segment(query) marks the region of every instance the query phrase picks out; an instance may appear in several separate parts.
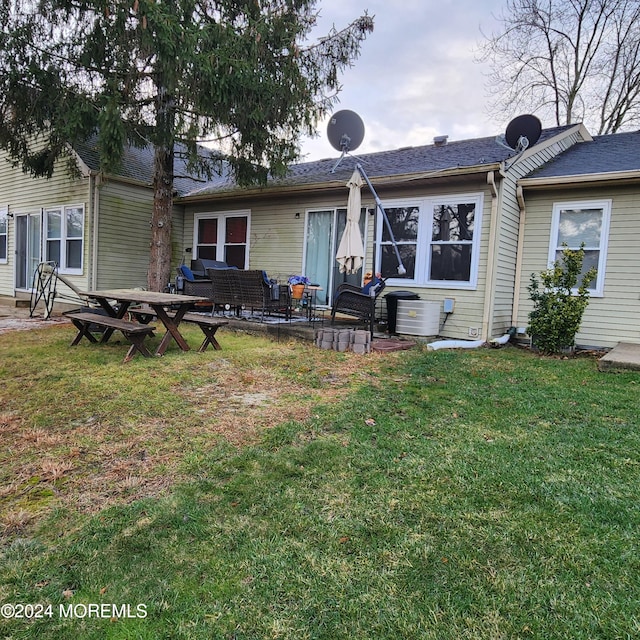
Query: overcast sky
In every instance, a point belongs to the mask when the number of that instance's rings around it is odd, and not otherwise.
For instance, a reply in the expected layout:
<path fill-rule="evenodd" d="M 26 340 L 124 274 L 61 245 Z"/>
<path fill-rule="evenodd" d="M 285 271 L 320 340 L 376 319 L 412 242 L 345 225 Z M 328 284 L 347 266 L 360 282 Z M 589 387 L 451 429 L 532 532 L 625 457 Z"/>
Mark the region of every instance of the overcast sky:
<path fill-rule="evenodd" d="M 475 61 L 478 46 L 482 39 L 481 30 L 489 34 L 498 27 L 494 17 L 505 4 L 504 0 L 320 0 L 318 4 L 321 13 L 316 31 L 318 35 L 326 34 L 333 24 L 338 30 L 366 11 L 374 17 L 375 29 L 363 44 L 361 54 L 354 66 L 343 74 L 340 101 L 333 111 L 348 109 L 359 113 L 365 124 L 364 142 L 355 153 L 366 153 L 432 143 L 434 136 L 448 135 L 450 141 L 500 134 L 507 123 L 489 114 L 485 75 L 488 69 Z M 307 161 L 339 156 L 326 139 L 326 122 L 321 125 L 318 138 L 303 141 L 302 151 Z"/>

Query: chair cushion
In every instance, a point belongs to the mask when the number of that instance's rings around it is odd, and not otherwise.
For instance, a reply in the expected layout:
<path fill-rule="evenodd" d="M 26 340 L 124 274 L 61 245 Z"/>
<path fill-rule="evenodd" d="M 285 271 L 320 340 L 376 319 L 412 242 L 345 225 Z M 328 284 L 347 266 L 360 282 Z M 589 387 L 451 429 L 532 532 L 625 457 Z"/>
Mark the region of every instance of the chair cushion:
<path fill-rule="evenodd" d="M 377 278 L 374 278 L 363 287 L 362 288 L 362 293 L 369 295 L 372 288 L 374 289 L 378 289 L 378 288 L 383 282 L 383 281 L 376 277 Z"/>
<path fill-rule="evenodd" d="M 179 269 L 186 281 L 193 282 L 195 281 L 195 277 L 191 269 L 186 265 L 180 265 Z"/>

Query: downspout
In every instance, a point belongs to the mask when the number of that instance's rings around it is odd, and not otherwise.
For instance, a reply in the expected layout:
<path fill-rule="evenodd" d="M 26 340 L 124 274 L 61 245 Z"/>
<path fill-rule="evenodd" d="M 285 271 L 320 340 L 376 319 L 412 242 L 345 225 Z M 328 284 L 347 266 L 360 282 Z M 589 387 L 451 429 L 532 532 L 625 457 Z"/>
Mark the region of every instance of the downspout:
<path fill-rule="evenodd" d="M 516 188 L 516 196 L 520 211 L 519 219 L 518 236 L 515 268 L 514 297 L 512 308 L 512 326 L 517 326 L 518 320 L 520 295 L 523 254 L 524 239 L 526 216 L 526 206 L 522 187 L 519 184 Z"/>
<path fill-rule="evenodd" d="M 473 349 L 485 346 L 486 345 L 497 348 L 508 343 L 512 336 L 511 332 L 509 332 L 497 338 L 493 338 L 487 342 L 483 340 L 470 341 L 466 340 L 445 340 L 437 341 L 427 344 L 427 350 L 454 349 L 462 348 L 463 349 Z"/>
<path fill-rule="evenodd" d="M 487 183 L 490 187 L 492 199 L 491 210 L 491 224 L 489 232 L 489 242 L 487 252 L 487 268 L 485 284 L 485 291 L 482 324 L 482 339 L 487 341 L 489 333 L 489 328 L 493 306 L 495 293 L 495 263 L 497 259 L 496 244 L 497 246 L 497 235 L 499 231 L 498 210 L 498 191 L 495 179 L 495 172 L 491 171 L 487 173 Z"/>
<path fill-rule="evenodd" d="M 89 284 L 91 290 L 96 290 L 98 287 L 97 277 L 98 263 L 99 225 L 99 205 L 100 201 L 99 194 L 99 190 L 102 182 L 100 174 L 92 173 L 91 178 L 93 182 L 92 223 L 92 244 L 91 267 L 90 283 Z"/>

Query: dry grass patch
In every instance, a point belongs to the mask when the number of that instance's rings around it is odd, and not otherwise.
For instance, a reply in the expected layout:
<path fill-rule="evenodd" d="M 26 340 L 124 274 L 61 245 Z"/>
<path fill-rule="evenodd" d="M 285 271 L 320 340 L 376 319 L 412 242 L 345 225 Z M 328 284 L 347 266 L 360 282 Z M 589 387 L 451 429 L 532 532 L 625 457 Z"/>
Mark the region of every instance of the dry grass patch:
<path fill-rule="evenodd" d="M 284 422 L 302 422 L 308 419 L 315 403 L 335 402 L 347 393 L 354 380 L 360 376 L 363 360 L 356 358 L 348 358 L 343 361 L 334 363 L 330 372 L 320 378 L 318 386 L 312 387 L 302 381 L 292 381 L 289 375 L 271 366 L 256 366 L 250 370 L 237 371 L 231 362 L 225 361 L 215 363 L 215 381 L 179 391 L 195 408 L 201 420 L 188 429 L 187 434 L 192 437 L 207 435 L 224 438 L 229 443 L 239 446 L 254 442 L 262 431 Z"/>

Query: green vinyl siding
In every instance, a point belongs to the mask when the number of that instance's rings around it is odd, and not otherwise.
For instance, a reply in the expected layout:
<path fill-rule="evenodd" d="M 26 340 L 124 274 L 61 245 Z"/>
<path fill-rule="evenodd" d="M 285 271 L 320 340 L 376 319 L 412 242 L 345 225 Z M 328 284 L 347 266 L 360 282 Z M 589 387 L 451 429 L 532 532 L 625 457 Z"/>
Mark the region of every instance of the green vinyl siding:
<path fill-rule="evenodd" d="M 488 335 L 495 337 L 501 335 L 513 325 L 513 314 L 520 215 L 520 209 L 516 195 L 517 181 L 582 139 L 580 131 L 576 131 L 572 135 L 549 141 L 541 148 L 533 152 L 533 148 L 518 161 L 511 164 L 507 161 L 508 170 L 500 184 L 498 211 L 499 238 L 494 255 L 493 298 L 492 305 L 488 311 L 490 319 Z"/>
<path fill-rule="evenodd" d="M 0 206 L 8 206 L 9 213 L 14 216 L 8 220 L 8 233 L 7 262 L 0 264 L 0 295 L 14 296 L 14 284 L 15 262 L 15 216 L 26 213 L 38 213 L 44 208 L 65 205 L 83 205 L 85 217 L 83 245 L 83 274 L 68 276 L 70 281 L 79 288 L 86 288 L 88 283 L 91 229 L 91 196 L 90 179 L 86 177 L 71 178 L 61 162 L 51 179 L 35 178 L 22 172 L 20 168 L 12 166 L 4 153 L 0 151 Z M 59 289 L 61 293 L 70 293 L 61 282 Z"/>
<path fill-rule="evenodd" d="M 585 312 L 580 330 L 576 338 L 576 344 L 585 346 L 610 348 L 621 342 L 640 343 L 640 256 L 640 208 L 638 204 L 638 185 L 591 189 L 550 190 L 546 192 L 532 191 L 525 194 L 527 213 L 524 256 L 519 305 L 518 326 L 526 327 L 532 306 L 527 289 L 531 274 L 539 272 L 547 267 L 553 206 L 557 202 L 581 200 L 582 201 L 611 199 L 612 207 L 608 241 L 603 297 L 592 297 Z"/>
<path fill-rule="evenodd" d="M 98 239 L 97 254 L 96 288 L 147 287 L 147 277 L 149 261 L 149 249 L 151 234 L 150 223 L 153 205 L 153 194 L 149 188 L 122 181 L 108 180 L 101 185 L 99 193 Z M 181 207 L 175 207 L 172 218 L 172 279 L 182 256 L 183 220 Z"/>
<path fill-rule="evenodd" d="M 149 224 L 153 200 L 150 190 L 130 184 L 113 181 L 107 181 L 101 185 L 99 195 L 98 235 L 96 281 L 95 286 L 99 289 L 112 288 L 147 287 L 147 279 L 150 233 Z"/>

